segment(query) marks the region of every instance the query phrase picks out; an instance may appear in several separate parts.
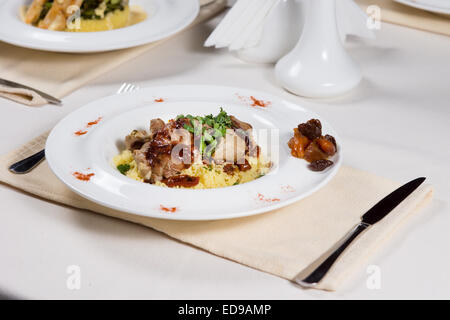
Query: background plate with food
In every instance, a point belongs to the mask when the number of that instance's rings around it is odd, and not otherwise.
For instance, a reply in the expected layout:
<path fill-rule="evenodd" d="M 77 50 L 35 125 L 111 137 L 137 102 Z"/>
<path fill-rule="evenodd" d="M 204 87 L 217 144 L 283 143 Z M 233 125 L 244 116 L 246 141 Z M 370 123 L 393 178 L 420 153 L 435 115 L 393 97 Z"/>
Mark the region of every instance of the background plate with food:
<path fill-rule="evenodd" d="M 446 0 L 393 0 L 399 3 L 419 9 L 420 9 L 444 15 L 450 15 L 450 1 Z"/>
<path fill-rule="evenodd" d="M 50 168 L 70 188 L 84 197 L 111 208 L 144 216 L 180 220 L 211 220 L 246 216 L 265 212 L 288 205 L 305 197 L 327 184 L 336 173 L 342 161 L 342 148 L 335 132 L 323 118 L 298 105 L 268 94 L 236 88 L 235 87 L 199 86 L 173 86 L 148 88 L 129 93 L 107 97 L 93 102 L 73 112 L 57 124 L 47 140 L 46 155 Z"/>
<path fill-rule="evenodd" d="M 153 42 L 167 37 L 174 34 L 189 25 L 195 18 L 199 11 L 199 4 L 198 0 L 58 0 L 5 0 L 0 3 L 0 40 L 19 46 L 35 49 L 60 52 L 100 52 L 128 48 Z"/>

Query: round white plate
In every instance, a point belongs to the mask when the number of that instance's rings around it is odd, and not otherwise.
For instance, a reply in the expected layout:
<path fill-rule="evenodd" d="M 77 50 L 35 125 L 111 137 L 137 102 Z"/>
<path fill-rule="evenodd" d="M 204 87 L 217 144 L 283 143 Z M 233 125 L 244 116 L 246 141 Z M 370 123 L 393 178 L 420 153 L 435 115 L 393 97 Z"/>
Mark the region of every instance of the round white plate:
<path fill-rule="evenodd" d="M 446 0 L 393 0 L 395 1 L 402 4 L 410 6 L 416 8 L 432 12 L 446 15 L 450 15 L 450 1 Z"/>
<path fill-rule="evenodd" d="M 144 216 L 180 220 L 208 220 L 232 218 L 258 214 L 285 206 L 301 199 L 311 194 L 328 183 L 338 170 L 342 161 L 342 146 L 338 145 L 339 152 L 334 157 L 335 164 L 321 173 L 308 170 L 306 161 L 292 157 L 286 142 L 293 136 L 292 128 L 314 117 L 322 120 L 323 132 L 335 136 L 339 144 L 340 140 L 336 133 L 323 118 L 296 104 L 264 93 L 229 87 L 209 86 L 196 86 L 176 86 L 154 87 L 124 94 L 111 96 L 94 101 L 70 114 L 58 123 L 49 135 L 46 145 L 46 156 L 49 165 L 58 178 L 70 188 L 84 197 L 107 207 Z M 165 188 L 133 180 L 121 174 L 112 164 L 112 158 L 122 150 L 125 136 L 135 128 L 148 128 L 151 119 L 159 117 L 166 121 L 180 114 L 204 115 L 212 113 L 216 114 L 222 106 L 226 111 L 253 126 L 257 142 L 261 145 L 262 151 L 268 153 L 274 164 L 270 174 L 250 182 L 239 185 L 222 188 L 198 190 Z M 252 106 L 251 95 L 256 99 L 271 102 L 267 107 Z M 84 174 L 94 174 L 89 181 L 81 181 L 73 175 L 77 172 Z M 165 208 L 176 208 L 174 212 L 166 212 Z M 74 133 L 81 131 L 86 133 L 80 136 Z M 272 138 L 263 139 L 265 133 Z M 99 122 L 90 126 L 88 122 Z M 155 102 L 161 98 L 164 102 Z"/>
<path fill-rule="evenodd" d="M 199 11 L 199 0 L 131 0 L 129 5 L 138 5 L 145 10 L 148 15 L 147 19 L 135 25 L 115 30 L 96 32 L 63 32 L 46 30 L 25 24 L 20 18 L 19 11 L 22 6 L 31 2 L 24 0 L 1 0 L 0 5 L 0 40 L 6 42 L 23 47 L 48 51 L 80 53 L 110 51 L 138 46 L 162 39 L 174 34 L 188 26 L 196 17 Z"/>

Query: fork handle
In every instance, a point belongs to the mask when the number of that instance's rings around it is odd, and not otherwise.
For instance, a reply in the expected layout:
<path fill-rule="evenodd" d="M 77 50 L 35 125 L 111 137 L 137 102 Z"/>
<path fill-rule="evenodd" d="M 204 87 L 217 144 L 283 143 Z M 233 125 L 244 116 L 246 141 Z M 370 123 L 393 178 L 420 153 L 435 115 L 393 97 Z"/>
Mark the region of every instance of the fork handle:
<path fill-rule="evenodd" d="M 34 154 L 29 157 L 15 163 L 10 166 L 9 169 L 12 172 L 18 174 L 22 174 L 26 173 L 30 171 L 40 163 L 45 157 L 45 149 L 42 150 Z"/>
<path fill-rule="evenodd" d="M 357 236 L 370 226 L 368 223 L 360 222 L 344 239 L 341 245 L 324 261 L 309 275 L 306 278 L 302 279 L 295 278 L 294 281 L 304 287 L 314 287 L 326 274 L 340 255 L 350 244 Z"/>

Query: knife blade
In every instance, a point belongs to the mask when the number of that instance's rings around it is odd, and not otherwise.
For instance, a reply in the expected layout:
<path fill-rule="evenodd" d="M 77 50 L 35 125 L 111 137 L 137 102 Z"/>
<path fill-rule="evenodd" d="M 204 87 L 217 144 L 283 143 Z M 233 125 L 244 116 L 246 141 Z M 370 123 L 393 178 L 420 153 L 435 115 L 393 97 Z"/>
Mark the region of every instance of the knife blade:
<path fill-rule="evenodd" d="M 58 99 L 54 97 L 39 90 L 32 88 L 28 86 L 17 83 L 9 80 L 3 79 L 0 78 L 0 84 L 14 88 L 20 88 L 30 90 L 35 92 L 45 99 L 50 103 L 60 105 L 62 102 Z"/>
<path fill-rule="evenodd" d="M 425 181 L 426 177 L 420 177 L 409 182 L 394 191 L 381 200 L 370 209 L 362 216 L 361 221 L 342 241 L 334 252 L 304 279 L 302 273 L 297 276 L 293 281 L 304 287 L 314 287 L 326 274 L 340 255 L 360 233 L 381 220 L 393 210 L 413 192 Z"/>
<path fill-rule="evenodd" d="M 402 202 L 406 197 L 419 187 L 425 180 L 425 177 L 420 177 L 409 182 L 397 189 L 387 196 L 380 201 L 365 213 L 362 217 L 362 222 L 367 224 L 372 225 L 379 221 L 383 218 Z"/>

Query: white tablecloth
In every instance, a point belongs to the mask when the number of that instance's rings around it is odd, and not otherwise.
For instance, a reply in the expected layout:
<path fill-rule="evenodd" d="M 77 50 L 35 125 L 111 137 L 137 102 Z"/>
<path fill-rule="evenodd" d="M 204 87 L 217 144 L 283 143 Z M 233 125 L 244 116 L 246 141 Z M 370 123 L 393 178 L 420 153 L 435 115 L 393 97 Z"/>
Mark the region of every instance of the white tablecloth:
<path fill-rule="evenodd" d="M 50 106 L 33 109 L 1 99 L 0 144 L 2 152 L 7 152 L 50 128 L 63 116 L 93 99 L 114 93 L 123 82 L 136 83 L 139 87 L 169 84 L 212 84 L 237 86 L 267 91 L 297 102 L 315 111 L 332 123 L 340 134 L 345 150 L 345 164 L 401 181 L 424 175 L 436 188 L 434 203 L 420 215 L 412 219 L 368 265 L 375 265 L 381 276 L 381 288 L 372 290 L 366 283 L 373 268 L 363 269 L 348 286 L 339 292 L 331 293 L 300 289 L 287 281 L 220 258 L 170 239 L 147 228 L 43 201 L 0 184 L 0 296 L 28 298 L 142 298 L 153 299 L 218 298 L 310 299 L 315 298 L 450 298 L 450 258 L 447 247 L 450 242 L 450 184 L 449 148 L 450 130 L 450 38 L 387 24 L 383 24 L 376 41 L 364 43 L 359 41 L 348 43 L 349 51 L 362 67 L 365 80 L 355 91 L 338 99 L 317 101 L 295 97 L 276 86 L 272 67 L 242 63 L 227 52 L 203 48 L 202 43 L 217 22 L 216 20 L 194 29 L 108 74 L 64 99 L 64 107 Z M 69 290 L 66 283 L 69 276 L 66 272 L 69 265 L 78 265 L 81 271 L 81 289 Z"/>

